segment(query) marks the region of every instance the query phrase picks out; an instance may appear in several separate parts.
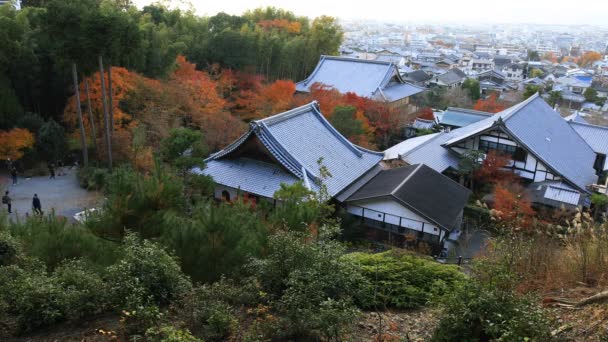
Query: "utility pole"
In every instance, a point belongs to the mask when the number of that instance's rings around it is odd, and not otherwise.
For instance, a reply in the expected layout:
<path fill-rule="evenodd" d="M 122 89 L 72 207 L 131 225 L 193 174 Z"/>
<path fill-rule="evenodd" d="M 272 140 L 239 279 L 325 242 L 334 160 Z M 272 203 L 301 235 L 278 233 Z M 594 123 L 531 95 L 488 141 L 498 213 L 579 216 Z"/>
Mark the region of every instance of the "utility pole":
<path fill-rule="evenodd" d="M 108 114 L 106 99 L 106 91 L 104 75 L 102 55 L 99 55 L 99 64 L 101 85 L 102 95 L 102 105 L 103 109 L 104 119 L 106 134 L 106 144 L 108 156 L 108 163 L 109 171 L 112 172 L 112 152 L 111 139 Z"/>
<path fill-rule="evenodd" d="M 82 114 L 78 80 L 76 64 L 74 62 L 72 65 L 72 72 L 76 98 L 76 108 L 79 122 L 81 141 L 81 146 L 83 157 L 83 163 L 85 167 L 88 167 L 88 152 L 87 147 L 86 136 L 84 127 Z"/>

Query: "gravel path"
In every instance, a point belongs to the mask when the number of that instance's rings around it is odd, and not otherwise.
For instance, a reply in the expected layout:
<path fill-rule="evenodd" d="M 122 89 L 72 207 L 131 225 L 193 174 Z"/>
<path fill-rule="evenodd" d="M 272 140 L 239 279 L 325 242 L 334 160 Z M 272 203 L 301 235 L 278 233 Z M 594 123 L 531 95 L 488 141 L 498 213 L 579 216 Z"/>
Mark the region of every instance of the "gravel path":
<path fill-rule="evenodd" d="M 32 213 L 32 199 L 34 194 L 37 194 L 41 201 L 42 209 L 45 214 L 54 209 L 56 216 L 64 216 L 70 218 L 76 213 L 86 208 L 94 207 L 99 205 L 102 199 L 102 195 L 98 192 L 88 191 L 80 187 L 76 175 L 76 169 L 68 170 L 66 175 L 58 176 L 54 179 L 51 179 L 47 176 L 27 178 L 18 177 L 18 184 L 12 186 L 12 183 L 7 175 L 0 175 L 0 185 L 2 197 L 7 189 L 10 191 L 9 195 L 12 199 L 12 213 L 11 218 L 23 217 Z M 2 205 L 2 211 L 6 213 L 6 205 Z"/>

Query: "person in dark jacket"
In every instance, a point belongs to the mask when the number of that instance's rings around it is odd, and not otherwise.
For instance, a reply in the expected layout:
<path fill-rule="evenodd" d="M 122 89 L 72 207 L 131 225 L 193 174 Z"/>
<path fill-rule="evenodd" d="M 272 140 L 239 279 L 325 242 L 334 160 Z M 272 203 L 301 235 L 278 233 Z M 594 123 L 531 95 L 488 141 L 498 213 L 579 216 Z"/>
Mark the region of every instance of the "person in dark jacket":
<path fill-rule="evenodd" d="M 12 179 L 13 185 L 16 185 L 17 183 L 17 171 L 16 167 L 12 166 L 12 167 L 10 171 Z"/>
<path fill-rule="evenodd" d="M 50 163 L 48 166 L 48 167 L 50 174 L 50 179 L 55 179 L 55 167 L 53 163 Z"/>
<path fill-rule="evenodd" d="M 32 202 L 32 203 L 34 214 L 43 215 L 43 213 L 41 209 L 41 202 L 36 193 L 34 196 Z"/>
<path fill-rule="evenodd" d="M 8 212 L 9 214 L 13 212 L 11 211 L 12 207 L 12 200 L 9 196 L 9 191 L 6 191 L 4 196 L 2 198 L 2 203 L 7 205 Z"/>

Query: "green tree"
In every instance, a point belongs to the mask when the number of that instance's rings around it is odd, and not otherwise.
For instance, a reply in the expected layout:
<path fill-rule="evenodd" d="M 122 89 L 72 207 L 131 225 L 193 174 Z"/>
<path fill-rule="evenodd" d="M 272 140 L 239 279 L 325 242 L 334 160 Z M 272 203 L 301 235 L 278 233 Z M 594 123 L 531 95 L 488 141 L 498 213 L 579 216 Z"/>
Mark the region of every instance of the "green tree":
<path fill-rule="evenodd" d="M 549 96 L 548 103 L 553 107 L 562 100 L 562 96 L 560 91 L 551 91 L 549 94 Z"/>
<path fill-rule="evenodd" d="M 480 88 L 479 81 L 469 78 L 465 80 L 461 86 L 461 88 L 467 90 L 471 100 L 475 101 L 479 99 L 481 96 L 481 92 Z"/>
<path fill-rule="evenodd" d="M 67 144 L 63 127 L 52 119 L 51 119 L 41 126 L 37 136 L 37 148 L 48 161 L 56 161 L 63 157 L 67 150 Z"/>
<path fill-rule="evenodd" d="M 591 102 L 596 102 L 597 100 L 597 91 L 594 89 L 590 87 L 588 87 L 583 94 L 583 97 L 584 95 L 586 101 Z"/>
<path fill-rule="evenodd" d="M 545 73 L 542 70 L 537 68 L 533 68 L 530 72 L 529 78 L 534 78 L 542 76 Z"/>
<path fill-rule="evenodd" d="M 537 93 L 541 90 L 539 86 L 530 85 L 526 85 L 523 95 L 523 100 L 527 99 L 533 95 Z"/>
<path fill-rule="evenodd" d="M 348 138 L 354 137 L 365 133 L 362 122 L 356 118 L 356 108 L 352 106 L 336 106 L 330 118 L 330 121 L 335 128 L 343 135 Z"/>
<path fill-rule="evenodd" d="M 538 52 L 533 50 L 528 50 L 527 56 L 527 60 L 530 61 L 540 61 L 540 56 Z"/>

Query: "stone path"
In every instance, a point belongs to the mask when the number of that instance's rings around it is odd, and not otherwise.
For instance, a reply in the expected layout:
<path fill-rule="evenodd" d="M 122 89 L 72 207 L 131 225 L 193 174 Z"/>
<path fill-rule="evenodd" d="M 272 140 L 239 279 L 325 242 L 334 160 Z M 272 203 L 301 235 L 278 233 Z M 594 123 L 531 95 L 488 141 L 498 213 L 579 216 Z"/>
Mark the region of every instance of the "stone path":
<path fill-rule="evenodd" d="M 102 200 L 101 192 L 88 191 L 80 187 L 76 175 L 76 169 L 67 170 L 67 174 L 62 176 L 56 176 L 56 179 L 49 179 L 48 176 L 25 178 L 19 177 L 18 184 L 12 186 L 12 183 L 7 175 L 0 175 L 0 186 L 2 197 L 7 189 L 9 191 L 9 195 L 12 199 L 12 213 L 11 218 L 22 218 L 26 215 L 31 215 L 32 211 L 32 199 L 35 192 L 41 200 L 42 208 L 45 214 L 50 213 L 54 209 L 56 216 L 64 216 L 71 219 L 74 214 L 87 208 L 98 207 Z M 6 213 L 6 205 L 2 205 L 2 211 Z"/>

